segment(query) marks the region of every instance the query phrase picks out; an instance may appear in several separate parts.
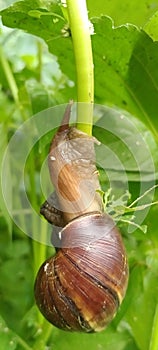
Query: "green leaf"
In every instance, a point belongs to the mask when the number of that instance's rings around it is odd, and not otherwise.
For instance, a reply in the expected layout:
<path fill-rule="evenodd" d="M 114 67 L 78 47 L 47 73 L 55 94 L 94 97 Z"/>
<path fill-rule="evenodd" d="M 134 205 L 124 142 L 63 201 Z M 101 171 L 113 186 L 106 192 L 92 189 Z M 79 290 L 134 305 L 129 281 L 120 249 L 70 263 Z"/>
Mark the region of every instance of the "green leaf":
<path fill-rule="evenodd" d="M 26 85 L 26 89 L 28 93 L 29 97 L 31 101 L 33 115 L 41 111 L 42 110 L 46 109 L 53 105 L 54 100 L 46 86 L 34 80 L 29 80 L 31 81 L 27 81 L 25 85 Z"/>
<path fill-rule="evenodd" d="M 15 3 L 7 9 L 0 11 L 3 18 L 3 24 L 10 27 L 15 28 L 19 28 L 36 35 L 40 35 L 46 42 L 53 41 L 59 38 L 62 34 L 62 30 L 65 24 L 65 20 L 62 16 L 62 13 L 59 6 L 57 5 L 57 1 L 53 1 L 49 3 L 45 1 L 40 2 L 38 1 L 26 0 L 28 1 L 20 1 Z"/>
<path fill-rule="evenodd" d="M 75 79 L 75 67 L 72 49 L 72 44 L 70 38 L 66 36 L 66 30 L 65 25 L 67 24 L 65 20 L 62 16 L 61 8 L 57 4 L 56 6 L 56 1 L 51 3 L 51 8 L 45 6 L 45 12 L 42 12 L 44 8 L 40 7 L 39 3 L 36 1 L 26 0 L 28 1 L 21 1 L 16 3 L 10 7 L 4 10 L 0 13 L 2 17 L 3 24 L 9 27 L 22 29 L 29 33 L 39 36 L 44 39 L 48 46 L 50 52 L 57 55 L 60 63 L 65 65 L 65 69 L 63 71 L 73 82 Z M 74 97 L 74 91 L 68 92 L 67 100 Z M 32 17 L 32 10 L 40 12 L 40 17 L 38 16 Z M 70 86 L 67 86 L 68 91 Z M 72 85 L 71 83 L 68 85 Z"/>
<path fill-rule="evenodd" d="M 95 334 L 86 334 L 68 333 L 55 329 L 52 335 L 52 342 L 50 342 L 50 346 L 54 346 L 54 350 L 61 350 L 64 345 L 64 350 L 76 349 L 77 350 L 87 350 L 87 345 L 92 350 L 104 350 L 106 347 L 106 350 L 111 350 L 115 349 L 120 350 L 138 350 L 137 346 L 129 333 L 125 329 L 120 331 L 115 329 L 109 326 L 105 331 Z"/>
<path fill-rule="evenodd" d="M 100 146 L 96 148 L 97 163 L 105 169 L 111 181 L 117 181 L 120 177 L 122 181 L 126 181 L 126 175 L 128 176 L 128 181 L 141 181 L 151 181 L 158 177 L 158 152 L 156 143 L 151 132 L 147 129 L 145 125 L 131 115 L 122 111 L 117 109 L 98 106 L 98 109 L 96 106 L 96 112 L 100 113 L 100 118 L 94 126 L 93 131 L 96 138 L 101 142 Z M 104 177 L 102 182 L 105 182 Z M 108 146 L 106 148 L 102 145 Z M 153 162 L 154 160 L 155 168 Z"/>
<path fill-rule="evenodd" d="M 1 316 L 0 317 L 0 341 L 1 349 L 14 350 L 17 348 L 17 341 L 16 336 L 8 327 Z"/>
<path fill-rule="evenodd" d="M 0 312 L 9 326 L 16 331 L 19 331 L 20 325 L 20 321 L 25 314 L 29 307 L 32 306 L 33 300 L 33 275 L 31 263 L 31 259 L 30 248 L 27 240 L 19 240 L 17 239 L 9 246 L 7 241 L 7 244 L 4 236 L 6 232 L 1 232 L 0 240 L 1 250 L 3 246 L 3 263 L 1 260 L 0 267 L 0 273 L 1 277 L 0 282 L 0 289 L 1 293 L 0 304 Z"/>
<path fill-rule="evenodd" d="M 129 289 L 127 298 L 131 299 L 130 300 L 125 318 L 128 322 L 131 327 L 132 333 L 138 346 L 139 350 L 148 350 L 149 346 L 152 329 L 153 319 L 154 321 L 155 308 L 157 304 L 158 300 L 157 301 L 158 290 L 156 272 L 147 267 L 138 265 L 131 271 Z"/>
<path fill-rule="evenodd" d="M 158 10 L 149 20 L 145 25 L 143 29 L 144 29 L 147 34 L 154 40 L 152 41 L 158 41 Z"/>
<path fill-rule="evenodd" d="M 134 0 L 130 1 L 126 0 L 122 1 L 118 0 L 108 1 L 110 0 L 98 0 L 100 1 L 87 0 L 87 4 L 89 11 L 89 13 L 90 17 L 94 16 L 107 15 L 113 18 L 116 26 L 123 24 L 130 23 L 140 26 L 144 26 L 142 25 L 153 15 L 156 10 L 158 10 L 158 1 L 153 2 L 152 0 L 146 0 L 148 1 L 140 0 L 141 1 Z"/>
<path fill-rule="evenodd" d="M 95 67 L 95 94 L 98 102 L 103 103 L 114 104 L 129 111 L 132 114 L 141 119 L 154 134 L 158 141 L 158 120 L 156 117 L 156 112 L 158 108 L 158 101 L 157 97 L 158 81 L 157 67 L 158 55 L 158 44 L 153 42 L 144 32 L 131 25 L 127 26 L 122 26 L 118 28 L 114 28 L 110 20 L 104 17 L 94 20 L 95 31 L 96 33 L 93 38 L 94 61 Z"/>
<path fill-rule="evenodd" d="M 151 350 L 157 350 L 158 342 L 158 335 L 157 331 L 158 327 L 158 303 L 155 309 L 155 312 L 153 325 L 151 337 L 149 350 L 150 349 Z"/>

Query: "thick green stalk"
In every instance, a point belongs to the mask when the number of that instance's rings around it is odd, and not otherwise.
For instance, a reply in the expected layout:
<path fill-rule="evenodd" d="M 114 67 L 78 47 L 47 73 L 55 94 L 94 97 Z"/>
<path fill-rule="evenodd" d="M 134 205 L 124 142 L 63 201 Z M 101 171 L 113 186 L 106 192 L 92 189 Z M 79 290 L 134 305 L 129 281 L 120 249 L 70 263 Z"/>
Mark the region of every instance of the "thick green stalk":
<path fill-rule="evenodd" d="M 76 68 L 77 80 L 77 100 L 78 104 L 77 111 L 77 128 L 91 135 L 92 131 L 93 111 L 94 89 L 93 63 L 92 49 L 91 42 L 89 24 L 88 16 L 87 11 L 86 0 L 67 0 L 67 4 L 69 19 L 69 21 L 71 32 L 74 52 Z"/>

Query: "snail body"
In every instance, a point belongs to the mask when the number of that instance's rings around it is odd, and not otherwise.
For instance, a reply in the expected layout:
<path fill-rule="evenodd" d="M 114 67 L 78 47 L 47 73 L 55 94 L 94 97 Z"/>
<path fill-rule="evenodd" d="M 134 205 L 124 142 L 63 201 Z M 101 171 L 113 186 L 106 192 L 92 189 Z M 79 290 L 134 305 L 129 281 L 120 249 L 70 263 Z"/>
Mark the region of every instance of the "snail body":
<path fill-rule="evenodd" d="M 56 255 L 46 260 L 39 270 L 35 284 L 35 294 L 36 302 L 40 310 L 47 320 L 59 328 L 64 330 L 84 332 L 90 333 L 102 330 L 109 324 L 115 315 L 124 297 L 126 291 L 128 279 L 128 267 L 126 254 L 121 235 L 110 216 L 102 212 L 102 204 L 100 195 L 95 191 L 100 188 L 95 162 L 94 142 L 96 142 L 95 138 L 89 137 L 75 128 L 69 127 L 68 123 L 70 115 L 70 106 L 68 106 L 62 124 L 52 142 L 50 149 L 48 161 L 51 179 L 55 188 L 55 196 L 57 199 L 57 208 L 53 208 L 54 197 L 52 197 L 45 202 L 41 209 L 41 213 L 45 216 L 48 221 L 60 227 L 59 238 L 59 244 Z"/>

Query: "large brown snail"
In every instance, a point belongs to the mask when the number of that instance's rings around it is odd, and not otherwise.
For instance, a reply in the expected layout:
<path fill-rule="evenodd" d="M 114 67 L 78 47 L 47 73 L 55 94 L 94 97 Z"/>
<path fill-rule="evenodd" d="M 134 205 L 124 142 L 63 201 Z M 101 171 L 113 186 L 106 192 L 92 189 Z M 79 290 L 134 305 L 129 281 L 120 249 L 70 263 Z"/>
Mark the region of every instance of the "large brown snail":
<path fill-rule="evenodd" d="M 59 328 L 70 331 L 91 332 L 100 331 L 104 329 L 114 317 L 124 297 L 126 291 L 128 280 L 128 268 L 126 254 L 122 239 L 118 230 L 110 216 L 103 212 L 101 196 L 97 191 L 100 187 L 98 179 L 98 174 L 95 163 L 95 157 L 94 144 L 97 140 L 78 130 L 74 127 L 69 127 L 70 109 L 71 109 L 70 103 L 66 110 L 62 124 L 51 143 L 48 162 L 51 179 L 55 189 L 55 193 L 45 202 L 41 208 L 41 212 L 49 222 L 59 227 L 58 238 L 59 242 L 56 255 L 46 260 L 39 270 L 35 284 L 35 294 L 36 302 L 40 310 L 47 320 Z"/>

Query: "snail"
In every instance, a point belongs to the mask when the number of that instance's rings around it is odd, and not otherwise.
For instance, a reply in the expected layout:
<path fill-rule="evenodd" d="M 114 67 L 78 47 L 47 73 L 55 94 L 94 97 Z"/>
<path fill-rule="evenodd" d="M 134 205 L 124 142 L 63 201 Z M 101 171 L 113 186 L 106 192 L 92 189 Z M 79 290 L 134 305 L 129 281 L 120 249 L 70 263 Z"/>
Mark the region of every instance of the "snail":
<path fill-rule="evenodd" d="M 101 331 L 109 324 L 114 317 L 125 295 L 128 282 L 128 266 L 126 254 L 121 235 L 112 218 L 107 214 L 103 212 L 102 200 L 98 191 L 100 187 L 96 165 L 94 143 L 100 144 L 95 138 L 80 131 L 73 126 L 69 126 L 71 107 L 71 102 L 66 109 L 62 123 L 51 143 L 48 159 L 50 175 L 55 191 L 41 207 L 41 214 L 58 229 L 58 245 L 55 256 L 47 259 L 39 269 L 35 283 L 35 298 L 38 307 L 47 320 L 57 327 L 64 330 L 92 333 Z"/>

